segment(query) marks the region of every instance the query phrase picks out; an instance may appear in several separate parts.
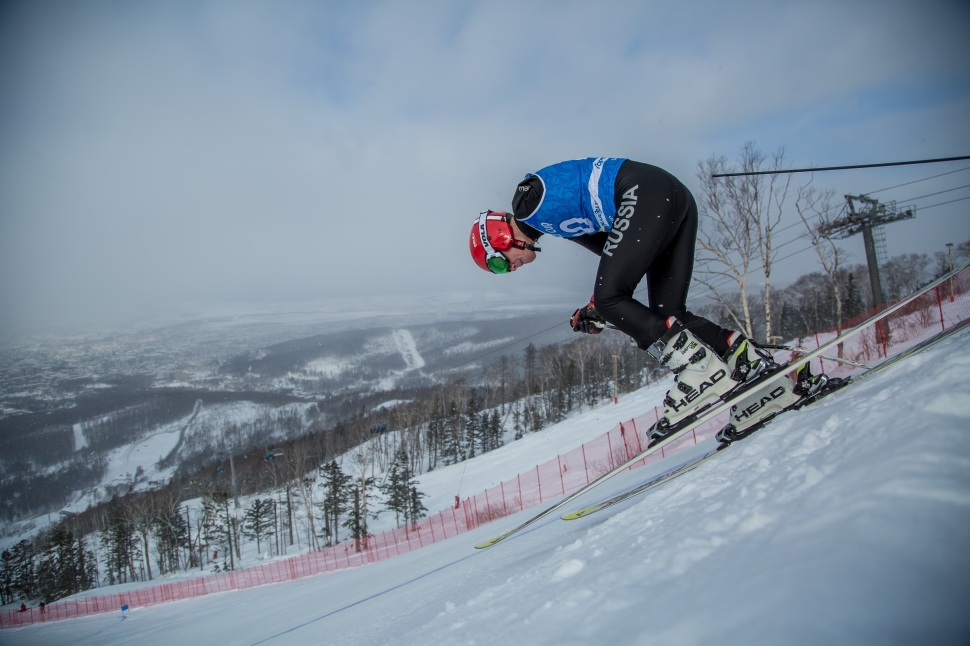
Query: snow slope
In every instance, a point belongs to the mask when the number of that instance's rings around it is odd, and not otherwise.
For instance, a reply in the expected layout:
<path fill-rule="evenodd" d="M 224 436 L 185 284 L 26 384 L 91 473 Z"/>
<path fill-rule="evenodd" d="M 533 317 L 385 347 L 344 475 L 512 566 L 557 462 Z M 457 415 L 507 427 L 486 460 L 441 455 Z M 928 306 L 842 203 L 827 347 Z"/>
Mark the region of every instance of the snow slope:
<path fill-rule="evenodd" d="M 137 609 L 124 620 L 118 612 L 0 632 L 3 644 L 423 644 L 598 643 L 670 644 L 967 643 L 970 633 L 970 386 L 963 377 L 970 368 L 970 330 L 965 330 L 806 409 L 791 413 L 673 482 L 599 514 L 569 522 L 552 519 L 493 548 L 477 552 L 472 545 L 522 522 L 535 508 L 448 541 L 372 565 L 291 582 Z M 616 478 L 627 483 L 648 478 L 661 462 Z M 597 490 L 582 504 L 610 493 Z"/>

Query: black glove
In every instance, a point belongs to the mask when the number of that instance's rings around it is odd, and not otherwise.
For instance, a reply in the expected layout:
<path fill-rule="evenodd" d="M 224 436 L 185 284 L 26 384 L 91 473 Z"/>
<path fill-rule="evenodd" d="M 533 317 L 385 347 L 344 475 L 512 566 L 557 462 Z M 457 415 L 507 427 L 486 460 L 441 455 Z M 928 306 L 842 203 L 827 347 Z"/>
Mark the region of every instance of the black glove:
<path fill-rule="evenodd" d="M 598 334 L 606 327 L 606 322 L 594 308 L 592 298 L 589 304 L 582 308 L 576 310 L 570 320 L 573 331 L 591 334 Z"/>

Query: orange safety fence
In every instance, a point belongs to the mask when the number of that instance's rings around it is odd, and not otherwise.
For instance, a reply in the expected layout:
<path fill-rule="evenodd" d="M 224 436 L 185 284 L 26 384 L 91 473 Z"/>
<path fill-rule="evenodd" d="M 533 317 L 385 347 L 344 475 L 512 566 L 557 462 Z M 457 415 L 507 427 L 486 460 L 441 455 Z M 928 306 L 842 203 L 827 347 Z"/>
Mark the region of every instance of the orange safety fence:
<path fill-rule="evenodd" d="M 646 432 L 662 413 L 658 408 L 620 424 L 600 437 L 469 498 L 456 505 L 410 525 L 294 557 L 235 571 L 207 575 L 194 579 L 148 586 L 127 592 L 58 601 L 44 607 L 0 612 L 0 628 L 10 628 L 34 623 L 120 610 L 123 605 L 133 608 L 286 581 L 385 560 L 458 535 L 529 508 L 541 505 L 577 490 L 641 452 L 647 445 Z M 855 336 L 831 354 L 860 363 L 872 364 L 901 352 L 938 333 L 970 319 L 970 268 L 887 318 L 884 325 L 873 325 Z M 660 460 L 684 448 L 714 436 L 727 421 L 726 412 L 630 468 Z M 859 368 L 823 358 L 812 363 L 812 370 L 838 376 L 850 374 Z M 797 346 L 810 351 L 841 333 L 833 328 L 798 341 Z M 872 316 L 873 310 L 843 323 L 841 330 L 848 329 Z M 783 350 L 778 359 L 787 359 Z"/>

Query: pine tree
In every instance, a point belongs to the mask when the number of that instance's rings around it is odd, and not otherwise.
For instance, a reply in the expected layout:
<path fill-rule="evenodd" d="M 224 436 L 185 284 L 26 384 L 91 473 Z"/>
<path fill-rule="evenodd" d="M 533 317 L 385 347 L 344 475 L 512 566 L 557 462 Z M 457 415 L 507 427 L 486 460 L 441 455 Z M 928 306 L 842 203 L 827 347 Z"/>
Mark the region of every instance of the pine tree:
<path fill-rule="evenodd" d="M 397 526 L 401 527 L 401 520 L 406 524 L 413 523 L 427 511 L 420 501 L 425 495 L 417 490 L 417 482 L 416 475 L 409 469 L 409 458 L 402 446 L 397 453 L 386 478 L 385 482 L 380 488 L 386 497 L 385 508 L 394 512 Z"/>
<path fill-rule="evenodd" d="M 500 447 L 504 444 L 503 437 L 503 431 L 500 414 L 498 409 L 493 409 L 489 418 L 488 425 L 490 441 L 490 451 Z"/>
<path fill-rule="evenodd" d="M 847 275 L 846 292 L 844 302 L 844 315 L 846 319 L 851 319 L 864 311 L 864 305 L 852 272 Z"/>
<path fill-rule="evenodd" d="M 11 575 L 12 581 L 12 589 L 15 596 L 22 599 L 30 599 L 35 597 L 36 583 L 36 577 L 34 559 L 34 548 L 30 542 L 25 539 L 14 545 L 10 552 L 12 569 Z"/>
<path fill-rule="evenodd" d="M 39 595 L 46 604 L 85 589 L 86 575 L 84 568 L 84 548 L 83 541 L 76 542 L 73 533 L 62 524 L 53 528 L 49 534 L 42 536 L 40 542 L 43 548 L 37 567 L 37 582 Z"/>
<path fill-rule="evenodd" d="M 480 407 L 480 403 L 476 395 L 475 389 L 472 389 L 466 404 L 464 429 L 465 428 L 463 447 L 465 455 L 469 458 L 475 457 L 476 443 L 483 444 L 487 444 L 487 440 L 484 436 L 484 430 L 479 415 Z M 488 449 L 482 448 L 482 453 Z"/>
<path fill-rule="evenodd" d="M 376 518 L 376 514 L 370 514 L 368 507 L 368 493 L 374 485 L 374 477 L 364 477 L 357 481 L 352 491 L 352 504 L 349 509 L 347 517 L 342 526 L 350 530 L 351 536 L 355 541 L 355 550 L 360 553 L 362 544 L 367 535 L 367 521 L 369 516 Z"/>
<path fill-rule="evenodd" d="M 222 570 L 235 570 L 234 557 L 234 550 L 235 518 L 230 509 L 231 496 L 221 491 L 216 491 L 209 495 L 210 506 L 206 515 L 209 524 L 207 529 L 210 541 L 222 554 Z"/>
<path fill-rule="evenodd" d="M 395 513 L 396 526 L 401 527 L 401 516 L 404 516 L 406 522 L 409 506 L 409 478 L 408 457 L 405 450 L 402 446 L 398 451 L 391 465 L 384 483 L 379 487 L 385 497 L 385 508 Z"/>
<path fill-rule="evenodd" d="M 416 485 L 412 485 L 410 490 L 408 516 L 408 520 L 413 524 L 419 519 L 422 518 L 427 510 L 421 502 L 421 498 L 427 496 L 417 490 Z"/>
<path fill-rule="evenodd" d="M 428 471 L 432 470 L 437 467 L 438 461 L 441 456 L 441 451 L 444 441 L 444 428 L 445 430 L 443 402 L 441 398 L 433 396 L 428 419 L 426 437 L 426 442 L 428 453 Z"/>
<path fill-rule="evenodd" d="M 4 549 L 0 555 L 0 605 L 5 605 L 10 603 L 14 600 L 13 581 L 14 568 L 13 565 L 13 556 L 10 550 Z"/>
<path fill-rule="evenodd" d="M 488 411 L 482 411 L 476 416 L 475 425 L 480 453 L 483 454 L 493 449 L 493 437 L 489 425 L 489 415 Z"/>
<path fill-rule="evenodd" d="M 127 519 L 120 506 L 115 506 L 109 511 L 106 529 L 103 540 L 103 548 L 108 569 L 109 584 L 124 583 L 137 580 L 134 563 L 136 559 L 141 559 L 141 552 L 134 527 Z"/>
<path fill-rule="evenodd" d="M 441 452 L 446 464 L 455 464 L 465 459 L 465 449 L 463 417 L 456 402 L 450 401 L 448 407 L 448 413 L 444 420 L 443 437 Z"/>
<path fill-rule="evenodd" d="M 274 501 L 270 498 L 262 499 L 256 498 L 251 507 L 245 512 L 243 529 L 246 536 L 251 539 L 255 538 L 257 545 L 257 551 L 262 553 L 261 546 L 261 541 L 263 537 L 272 536 L 275 524 L 273 520 L 275 516 L 273 507 Z"/>
<path fill-rule="evenodd" d="M 523 438 L 522 417 L 519 408 L 518 403 L 515 403 L 513 410 L 513 428 L 515 432 L 514 440 L 519 440 Z"/>
<path fill-rule="evenodd" d="M 336 544 L 339 540 L 340 517 L 348 510 L 351 493 L 350 483 L 351 477 L 343 473 L 336 461 L 332 459 L 330 463 L 321 468 L 321 476 L 323 480 L 321 485 L 324 491 L 324 496 L 320 505 L 324 515 L 324 531 L 330 545 Z"/>

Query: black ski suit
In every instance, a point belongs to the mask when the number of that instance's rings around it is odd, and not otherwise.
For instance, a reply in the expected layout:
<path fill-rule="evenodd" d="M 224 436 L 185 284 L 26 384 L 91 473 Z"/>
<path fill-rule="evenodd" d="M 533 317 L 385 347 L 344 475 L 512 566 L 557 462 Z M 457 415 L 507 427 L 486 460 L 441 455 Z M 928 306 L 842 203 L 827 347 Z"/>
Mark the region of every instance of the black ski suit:
<path fill-rule="evenodd" d="M 614 203 L 620 205 L 622 195 L 636 185 L 639 198 L 629 219 L 630 223 L 618 242 L 614 239 L 605 250 L 610 232 L 601 232 L 569 238 L 600 256 L 593 296 L 595 308 L 605 320 L 633 338 L 641 349 L 646 349 L 667 332 L 666 319 L 671 316 L 692 327 L 694 334 L 722 356 L 728 349 L 727 339 L 732 332 L 687 311 L 686 301 L 692 273 L 698 222 L 697 206 L 692 194 L 677 178 L 660 168 L 626 159 L 621 165 L 615 180 Z M 523 217 L 532 213 L 542 198 L 542 182 L 536 177 L 530 177 L 519 184 L 530 189 L 516 191 L 513 201 L 513 213 Z M 645 276 L 647 289 L 647 305 L 633 298 L 634 289 Z M 516 218 L 517 223 L 530 238 L 537 239 L 542 233 Z"/>

